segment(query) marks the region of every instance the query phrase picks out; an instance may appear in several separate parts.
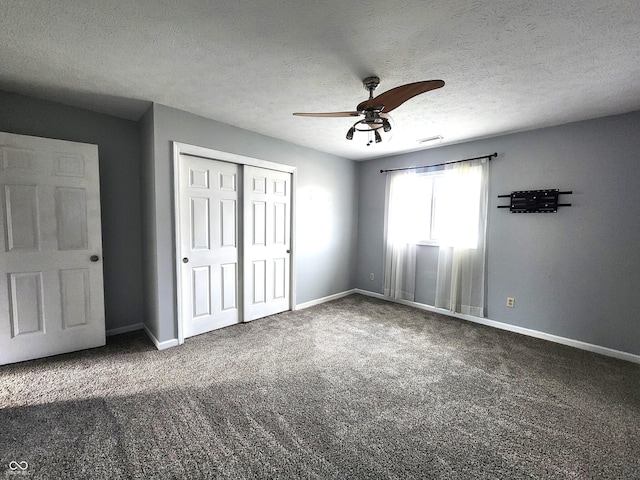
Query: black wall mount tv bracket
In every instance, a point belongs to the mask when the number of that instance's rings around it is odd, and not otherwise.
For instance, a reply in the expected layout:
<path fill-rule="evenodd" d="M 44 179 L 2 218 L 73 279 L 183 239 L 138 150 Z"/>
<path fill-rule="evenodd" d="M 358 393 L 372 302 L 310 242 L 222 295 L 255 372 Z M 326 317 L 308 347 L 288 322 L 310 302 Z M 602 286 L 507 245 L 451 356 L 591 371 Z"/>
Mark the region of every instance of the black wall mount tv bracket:
<path fill-rule="evenodd" d="M 548 189 L 544 190 L 513 191 L 509 194 L 502 195 L 498 195 L 498 198 L 510 198 L 510 205 L 501 205 L 496 208 L 509 208 L 511 213 L 556 213 L 558 207 L 566 207 L 571 206 L 571 203 L 558 203 L 558 196 L 563 195 L 572 194 L 572 191 L 560 191 L 557 189 Z"/>

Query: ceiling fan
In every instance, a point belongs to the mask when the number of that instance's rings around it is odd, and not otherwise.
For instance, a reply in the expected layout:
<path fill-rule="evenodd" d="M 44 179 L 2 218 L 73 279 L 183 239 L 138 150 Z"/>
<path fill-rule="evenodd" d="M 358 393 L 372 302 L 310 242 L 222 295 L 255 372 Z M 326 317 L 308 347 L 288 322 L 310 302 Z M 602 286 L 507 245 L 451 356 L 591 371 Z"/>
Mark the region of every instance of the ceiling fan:
<path fill-rule="evenodd" d="M 441 80 L 422 81 L 403 85 L 393 88 L 373 98 L 373 93 L 381 81 L 378 77 L 373 76 L 363 79 L 364 88 L 369 91 L 369 99 L 358 104 L 355 111 L 319 113 L 292 113 L 296 116 L 321 117 L 364 117 L 356 122 L 347 132 L 346 139 L 352 141 L 355 131 L 368 132 L 368 146 L 374 142 L 379 144 L 382 140 L 379 130 L 381 129 L 385 132 L 389 132 L 392 127 L 389 112 L 415 96 L 444 86 L 445 82 Z"/>

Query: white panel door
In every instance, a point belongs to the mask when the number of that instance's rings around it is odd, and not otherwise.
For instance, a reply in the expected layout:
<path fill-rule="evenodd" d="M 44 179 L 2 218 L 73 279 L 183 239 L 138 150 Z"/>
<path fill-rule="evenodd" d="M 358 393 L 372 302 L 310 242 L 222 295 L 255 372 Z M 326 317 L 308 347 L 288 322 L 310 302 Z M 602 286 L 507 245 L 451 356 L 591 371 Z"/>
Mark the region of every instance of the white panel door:
<path fill-rule="evenodd" d="M 97 146 L 0 132 L 0 365 L 105 345 L 105 329 L 98 161 Z"/>
<path fill-rule="evenodd" d="M 291 174 L 252 166 L 244 166 L 244 322 L 285 311 L 290 309 L 290 272 Z"/>
<path fill-rule="evenodd" d="M 238 270 L 238 165 L 185 155 L 179 155 L 179 197 L 180 245 L 181 307 L 183 334 L 185 338 L 237 323 L 239 319 Z"/>

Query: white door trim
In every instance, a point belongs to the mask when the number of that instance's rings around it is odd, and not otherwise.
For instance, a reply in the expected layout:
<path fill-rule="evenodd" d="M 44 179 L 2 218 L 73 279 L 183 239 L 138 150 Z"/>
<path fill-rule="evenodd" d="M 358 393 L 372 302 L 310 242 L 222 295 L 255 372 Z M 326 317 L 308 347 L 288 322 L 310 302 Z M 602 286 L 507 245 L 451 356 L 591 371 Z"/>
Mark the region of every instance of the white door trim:
<path fill-rule="evenodd" d="M 180 210 L 180 197 L 179 192 L 180 178 L 179 159 L 182 154 L 194 156 L 202 158 L 258 167 L 292 174 L 291 175 L 292 194 L 291 199 L 291 224 L 290 235 L 291 253 L 289 274 L 290 272 L 290 301 L 289 308 L 295 311 L 296 299 L 296 246 L 295 242 L 296 204 L 295 200 L 297 168 L 292 166 L 198 146 L 173 141 L 173 178 L 174 216 L 174 261 L 176 276 L 176 316 L 178 339 L 178 344 L 184 344 L 184 332 L 182 322 L 182 305 L 181 296 L 177 290 L 182 284 L 180 245 L 181 231 L 178 217 Z M 239 258 L 239 276 L 240 284 L 239 295 L 243 295 L 243 249 L 241 248 Z M 242 307 L 244 300 L 239 301 L 241 322 L 244 314 Z M 238 238 L 244 238 L 241 231 Z M 238 226 L 242 228 L 243 222 L 241 221 Z"/>

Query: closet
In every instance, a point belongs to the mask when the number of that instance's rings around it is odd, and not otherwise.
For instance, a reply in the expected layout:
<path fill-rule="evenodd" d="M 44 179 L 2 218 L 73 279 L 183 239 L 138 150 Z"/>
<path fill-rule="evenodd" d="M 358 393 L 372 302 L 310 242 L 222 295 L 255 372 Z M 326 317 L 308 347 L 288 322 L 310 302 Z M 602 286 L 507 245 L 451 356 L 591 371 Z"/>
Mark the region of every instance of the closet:
<path fill-rule="evenodd" d="M 176 246 L 179 325 L 179 340 L 237 323 L 249 321 L 292 309 L 292 198 L 295 168 L 274 163 L 177 144 L 174 149 L 175 159 Z M 198 154 L 189 153 L 195 149 Z"/>

